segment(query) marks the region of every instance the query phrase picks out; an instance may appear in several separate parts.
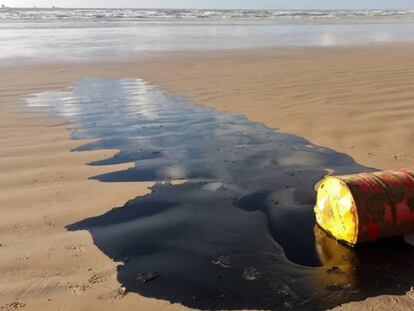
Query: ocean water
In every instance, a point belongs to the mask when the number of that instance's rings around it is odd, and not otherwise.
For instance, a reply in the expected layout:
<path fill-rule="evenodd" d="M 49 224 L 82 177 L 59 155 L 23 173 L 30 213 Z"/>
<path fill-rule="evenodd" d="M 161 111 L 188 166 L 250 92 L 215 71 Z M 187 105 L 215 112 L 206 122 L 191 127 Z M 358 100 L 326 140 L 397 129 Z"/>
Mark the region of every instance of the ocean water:
<path fill-rule="evenodd" d="M 15 61 L 50 61 L 63 60 L 70 61 L 107 60 L 137 58 L 158 53 L 165 53 L 177 51 L 196 51 L 230 49 L 246 49 L 285 46 L 320 46 L 324 47 L 395 42 L 414 42 L 414 11 L 230 11 L 182 10 L 139 10 L 135 9 L 114 10 L 92 9 L 0 9 L 0 63 L 9 64 Z"/>
<path fill-rule="evenodd" d="M 46 109 L 56 116 L 66 118 L 75 124 L 71 135 L 75 139 L 92 139 L 96 141 L 77 148 L 77 152 L 110 148 L 120 150 L 114 157 L 95 162 L 89 165 L 109 165 L 117 163 L 136 163 L 130 169 L 113 172 L 91 178 L 106 182 L 150 181 L 155 183 L 148 195 L 133 198 L 123 206 L 67 226 L 68 230 L 89 230 L 96 247 L 117 263 L 117 280 L 130 291 L 204 310 L 244 309 L 289 310 L 325 310 L 340 304 L 382 294 L 404 294 L 414 282 L 414 249 L 398 238 L 352 250 L 338 243 L 316 227 L 313 213 L 314 185 L 330 168 L 339 174 L 372 170 L 358 164 L 350 156 L 312 144 L 304 138 L 279 132 L 241 116 L 222 113 L 210 108 L 193 104 L 184 98 L 170 95 L 160 88 L 139 79 L 110 80 L 93 78 L 85 78 L 75 83 L 71 89 L 41 92 L 23 100 L 29 109 Z M 155 270 L 158 277 L 149 282 L 142 282 L 139 275 L 150 278 Z M 180 185 L 172 182 L 181 179 Z"/>

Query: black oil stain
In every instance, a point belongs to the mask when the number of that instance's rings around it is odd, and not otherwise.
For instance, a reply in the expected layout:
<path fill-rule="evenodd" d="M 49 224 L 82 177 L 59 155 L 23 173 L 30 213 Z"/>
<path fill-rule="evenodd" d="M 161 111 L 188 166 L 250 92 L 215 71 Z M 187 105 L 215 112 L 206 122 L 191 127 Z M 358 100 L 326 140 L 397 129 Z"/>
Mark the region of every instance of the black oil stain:
<path fill-rule="evenodd" d="M 352 250 L 337 243 L 315 226 L 313 208 L 315 197 L 314 184 L 326 174 L 326 169 L 333 169 L 337 174 L 372 170 L 356 163 L 347 155 L 314 145 L 302 138 L 278 132 L 243 117 L 220 113 L 212 109 L 191 104 L 182 98 L 169 96 L 158 88 L 138 79 L 109 80 L 99 79 L 84 79 L 75 84 L 72 90 L 65 92 L 53 91 L 41 93 L 26 99 L 27 105 L 48 107 L 56 116 L 67 117 L 82 128 L 73 128 L 74 139 L 99 138 L 96 142 L 85 145 L 75 151 L 111 148 L 121 150 L 116 156 L 90 164 L 98 166 L 135 161 L 135 167 L 94 177 L 103 182 L 155 181 L 150 194 L 133 199 L 123 206 L 102 215 L 69 225 L 67 230 L 88 230 L 97 246 L 108 256 L 118 262 L 118 280 L 130 291 L 200 309 L 292 309 L 319 310 L 381 294 L 401 294 L 409 289 L 414 280 L 414 251 L 398 238 Z M 172 180 L 183 180 L 183 184 L 174 184 Z"/>

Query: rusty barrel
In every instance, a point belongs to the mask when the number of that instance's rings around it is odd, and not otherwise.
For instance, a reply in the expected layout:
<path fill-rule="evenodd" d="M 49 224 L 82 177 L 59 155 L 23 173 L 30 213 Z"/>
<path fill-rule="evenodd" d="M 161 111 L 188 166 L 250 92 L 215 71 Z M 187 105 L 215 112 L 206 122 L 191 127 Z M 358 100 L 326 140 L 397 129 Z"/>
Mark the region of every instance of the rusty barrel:
<path fill-rule="evenodd" d="M 402 235 L 414 232 L 414 170 L 404 169 L 396 169 L 387 171 L 339 176 L 328 176 L 317 184 L 317 198 L 315 208 L 316 221 L 319 226 L 335 238 L 352 246 L 362 243 L 389 237 Z"/>

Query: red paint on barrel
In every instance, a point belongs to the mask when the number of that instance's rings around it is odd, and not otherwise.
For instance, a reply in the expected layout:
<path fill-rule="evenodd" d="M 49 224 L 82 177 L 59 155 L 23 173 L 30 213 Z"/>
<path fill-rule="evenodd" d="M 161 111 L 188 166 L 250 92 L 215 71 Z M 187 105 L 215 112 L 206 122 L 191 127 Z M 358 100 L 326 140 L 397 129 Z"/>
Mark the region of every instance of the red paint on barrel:
<path fill-rule="evenodd" d="M 367 231 L 367 235 L 369 240 L 375 240 L 379 239 L 380 235 L 380 225 L 375 223 L 373 224 L 368 225 Z"/>
<path fill-rule="evenodd" d="M 393 223 L 394 221 L 394 217 L 392 212 L 392 208 L 387 204 L 384 204 L 385 211 L 384 220 L 390 223 Z"/>
<path fill-rule="evenodd" d="M 414 219 L 414 214 L 408 207 L 407 203 L 407 199 L 406 199 L 400 203 L 399 202 L 396 206 L 397 215 L 396 216 L 396 222 L 398 225 L 402 223 L 402 222 L 413 221 Z"/>

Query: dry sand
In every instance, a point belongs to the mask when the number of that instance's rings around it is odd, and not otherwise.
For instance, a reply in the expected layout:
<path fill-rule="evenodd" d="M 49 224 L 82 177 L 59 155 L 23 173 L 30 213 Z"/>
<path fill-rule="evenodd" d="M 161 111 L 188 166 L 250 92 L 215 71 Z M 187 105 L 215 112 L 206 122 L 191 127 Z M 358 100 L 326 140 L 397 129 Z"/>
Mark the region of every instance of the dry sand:
<path fill-rule="evenodd" d="M 66 232 L 64 226 L 88 217 L 99 215 L 147 191 L 148 183 L 104 184 L 87 178 L 114 169 L 114 167 L 89 167 L 85 163 L 114 154 L 114 150 L 78 153 L 69 151 L 83 142 L 72 141 L 63 120 L 32 119 L 33 116 L 44 116 L 44 112 L 23 110 L 16 102 L 21 96 L 43 90 L 70 87 L 71 83 L 85 76 L 120 77 L 139 77 L 164 87 L 174 93 L 189 96 L 194 102 L 214 106 L 220 110 L 244 115 L 253 120 L 263 122 L 270 127 L 308 138 L 314 143 L 347 153 L 362 164 L 382 169 L 401 166 L 414 166 L 413 129 L 410 124 L 414 122 L 414 45 L 390 45 L 346 48 L 321 48 L 218 52 L 190 54 L 177 54 L 119 63 L 47 64 L 17 65 L 0 68 L 0 244 L 0 307 L 24 306 L 24 310 L 95 310 L 136 308 L 148 310 L 162 307 L 176 309 L 183 307 L 130 294 L 124 296 L 119 293 L 120 286 L 116 280 L 115 264 L 94 246 L 88 232 Z M 402 297 L 383 296 L 369 299 L 361 304 L 345 306 L 343 310 L 397 310 L 414 308 L 410 293 Z"/>

